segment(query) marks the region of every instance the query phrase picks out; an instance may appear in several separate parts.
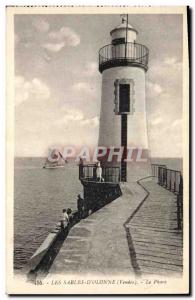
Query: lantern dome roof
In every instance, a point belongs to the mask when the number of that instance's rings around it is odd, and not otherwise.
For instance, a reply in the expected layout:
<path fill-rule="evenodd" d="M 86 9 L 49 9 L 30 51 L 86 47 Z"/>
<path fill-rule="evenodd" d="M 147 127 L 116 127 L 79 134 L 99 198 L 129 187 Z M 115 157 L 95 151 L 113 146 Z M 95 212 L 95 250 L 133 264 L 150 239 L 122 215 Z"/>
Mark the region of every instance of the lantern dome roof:
<path fill-rule="evenodd" d="M 112 30 L 111 30 L 110 34 L 111 36 L 113 32 L 119 30 L 126 30 L 126 26 L 128 29 L 129 30 L 130 30 L 134 31 L 138 34 L 137 30 L 130 24 L 128 22 L 128 26 L 126 23 L 126 20 L 123 19 L 121 24 L 120 24 Z"/>

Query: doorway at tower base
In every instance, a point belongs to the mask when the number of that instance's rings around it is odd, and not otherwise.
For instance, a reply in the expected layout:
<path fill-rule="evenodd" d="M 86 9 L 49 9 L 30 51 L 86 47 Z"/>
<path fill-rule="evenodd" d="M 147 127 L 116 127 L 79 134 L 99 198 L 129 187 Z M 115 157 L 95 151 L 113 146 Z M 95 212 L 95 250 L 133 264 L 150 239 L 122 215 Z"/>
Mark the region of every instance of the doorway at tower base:
<path fill-rule="evenodd" d="M 100 148 L 104 149 L 98 153 L 97 159 L 101 162 L 102 167 L 120 167 L 120 182 L 135 182 L 142 178 L 147 177 L 152 175 L 151 165 L 151 161 L 148 149 L 145 149 L 133 147 L 100 147 Z"/>

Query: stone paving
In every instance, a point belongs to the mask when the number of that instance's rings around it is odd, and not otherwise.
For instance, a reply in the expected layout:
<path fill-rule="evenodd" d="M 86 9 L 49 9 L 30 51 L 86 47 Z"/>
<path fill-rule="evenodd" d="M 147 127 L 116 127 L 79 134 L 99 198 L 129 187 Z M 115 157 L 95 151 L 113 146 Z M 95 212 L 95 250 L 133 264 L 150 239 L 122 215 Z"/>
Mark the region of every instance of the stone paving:
<path fill-rule="evenodd" d="M 179 276 L 182 274 L 183 264 L 183 241 L 182 232 L 177 230 L 176 195 L 160 186 L 153 181 L 143 181 L 142 185 L 148 190 L 150 194 L 137 212 L 127 225 L 131 236 L 132 246 L 133 250 L 136 254 L 134 258 L 136 262 L 135 267 L 135 273 L 139 274 L 170 275 Z"/>
<path fill-rule="evenodd" d="M 126 234 L 123 225 L 124 221 L 131 215 L 138 205 L 146 195 L 145 191 L 135 183 L 122 187 L 123 196 L 115 200 L 87 218 L 82 220 L 72 228 L 50 270 L 50 273 L 60 274 L 67 273 L 75 273 L 96 274 L 100 275 L 124 273 L 134 272 L 131 263 L 128 246 L 126 238 Z"/>
<path fill-rule="evenodd" d="M 103 208 L 81 221 L 71 229 L 69 234 L 52 265 L 49 276 L 56 274 L 78 274 L 117 275 L 121 274 L 125 275 L 129 274 L 134 275 L 148 274 L 171 275 L 174 273 L 180 274 L 182 270 L 182 235 L 176 229 L 176 212 L 175 195 L 156 184 L 151 178 L 149 181 L 143 181 L 142 184 L 151 193 L 147 198 L 147 193 L 141 186 L 136 183 L 129 183 L 122 187 L 123 196 L 115 200 Z"/>

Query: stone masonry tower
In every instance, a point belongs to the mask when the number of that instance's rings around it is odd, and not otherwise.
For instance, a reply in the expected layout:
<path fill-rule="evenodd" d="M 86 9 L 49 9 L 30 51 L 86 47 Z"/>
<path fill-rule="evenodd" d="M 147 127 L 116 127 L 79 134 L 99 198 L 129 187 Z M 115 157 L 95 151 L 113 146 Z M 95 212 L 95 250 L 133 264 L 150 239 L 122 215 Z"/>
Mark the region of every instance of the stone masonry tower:
<path fill-rule="evenodd" d="M 135 171 L 135 164 L 139 165 L 139 171 L 144 166 L 145 170 L 148 160 L 148 143 L 145 100 L 145 74 L 148 68 L 148 61 L 149 51 L 146 46 L 136 43 L 136 40 L 138 32 L 128 22 L 128 15 L 122 19 L 122 23 L 110 32 L 111 38 L 111 44 L 102 47 L 99 51 L 99 70 L 102 75 L 102 91 L 99 134 L 99 140 L 98 145 L 102 147 L 106 147 L 108 152 L 114 148 L 115 153 L 120 148 L 124 149 L 122 162 L 112 161 L 112 165 L 120 165 L 121 171 L 121 181 L 127 181 Z M 147 162 L 142 164 L 136 161 L 136 159 Z M 133 162 L 128 165 L 128 158 Z M 147 172 L 143 175 L 147 175 Z"/>

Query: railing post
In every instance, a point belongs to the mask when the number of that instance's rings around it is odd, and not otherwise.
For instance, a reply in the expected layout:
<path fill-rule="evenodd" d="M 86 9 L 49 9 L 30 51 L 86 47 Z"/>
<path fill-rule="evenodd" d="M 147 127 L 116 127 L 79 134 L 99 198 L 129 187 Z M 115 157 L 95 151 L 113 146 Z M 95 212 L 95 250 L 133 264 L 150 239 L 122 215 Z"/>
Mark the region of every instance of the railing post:
<path fill-rule="evenodd" d="M 168 177 L 167 174 L 168 176 L 168 171 L 166 169 L 166 190 L 168 187 Z"/>
<path fill-rule="evenodd" d="M 96 170 L 96 166 L 93 166 L 93 180 L 96 181 L 97 181 Z"/>
<path fill-rule="evenodd" d="M 181 207 L 180 203 L 181 205 L 180 200 L 180 196 L 178 193 L 177 198 L 177 229 L 180 230 L 181 230 L 182 226 L 181 225 Z"/>
<path fill-rule="evenodd" d="M 177 228 L 178 230 L 182 230 L 183 226 L 183 198 L 182 196 L 178 194 L 177 197 L 177 223 L 178 227 Z"/>
<path fill-rule="evenodd" d="M 180 175 L 180 179 L 179 190 L 179 194 L 177 196 L 177 216 L 178 230 L 182 230 L 183 228 L 183 179 L 181 173 Z"/>
<path fill-rule="evenodd" d="M 79 179 L 80 181 L 83 177 L 83 165 L 81 164 L 79 164 Z"/>
<path fill-rule="evenodd" d="M 158 169 L 158 181 L 159 185 L 163 185 L 163 168 L 159 166 Z"/>
<path fill-rule="evenodd" d="M 172 173 L 170 170 L 170 177 L 169 186 L 169 190 L 171 190 L 172 184 L 171 186 Z"/>
<path fill-rule="evenodd" d="M 162 171 L 163 175 L 163 186 L 165 186 L 166 177 L 165 174 L 165 170 L 166 172 L 165 168 L 162 168 L 163 173 Z"/>
<path fill-rule="evenodd" d="M 180 175 L 180 179 L 179 190 L 179 194 L 182 195 L 183 195 L 183 179 L 181 173 Z"/>
<path fill-rule="evenodd" d="M 159 171 L 159 167 L 158 169 L 158 185 L 159 183 L 160 174 Z"/>
<path fill-rule="evenodd" d="M 167 169 L 165 169 L 165 188 L 167 188 Z"/>
<path fill-rule="evenodd" d="M 164 183 L 164 168 L 161 168 L 161 180 L 162 178 L 161 184 L 163 187 Z"/>

